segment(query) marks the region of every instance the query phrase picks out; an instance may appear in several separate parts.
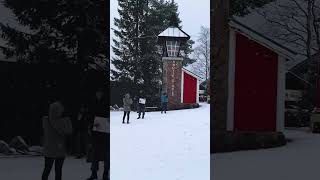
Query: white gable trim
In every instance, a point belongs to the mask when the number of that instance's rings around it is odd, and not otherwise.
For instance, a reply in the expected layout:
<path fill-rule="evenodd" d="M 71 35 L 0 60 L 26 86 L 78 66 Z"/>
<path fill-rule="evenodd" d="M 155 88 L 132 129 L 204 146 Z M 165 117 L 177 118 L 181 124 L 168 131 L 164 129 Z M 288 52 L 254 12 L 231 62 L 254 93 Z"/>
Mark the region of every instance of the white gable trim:
<path fill-rule="evenodd" d="M 198 80 L 202 81 L 203 79 L 197 75 L 195 74 L 194 74 L 188 70 L 184 68 L 182 68 L 182 71 L 195 78 Z"/>
<path fill-rule="evenodd" d="M 249 38 L 252 39 L 260 44 L 261 44 L 270 49 L 278 54 L 283 56 L 288 59 L 290 59 L 292 60 L 297 58 L 297 54 L 292 52 L 285 48 L 273 42 L 250 30 L 246 27 L 242 25 L 238 22 L 236 22 L 233 20 L 229 22 L 230 28 L 234 29 L 236 32 L 240 33 Z"/>

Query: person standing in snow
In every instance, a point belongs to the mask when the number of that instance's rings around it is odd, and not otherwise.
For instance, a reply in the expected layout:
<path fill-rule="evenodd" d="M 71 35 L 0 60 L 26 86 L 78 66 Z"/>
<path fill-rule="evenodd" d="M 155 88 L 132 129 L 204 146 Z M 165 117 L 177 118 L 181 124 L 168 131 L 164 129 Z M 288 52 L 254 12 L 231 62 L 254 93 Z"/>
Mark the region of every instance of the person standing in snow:
<path fill-rule="evenodd" d="M 145 109 L 146 99 L 144 95 L 143 96 L 143 92 L 144 91 L 140 90 L 138 101 L 138 110 L 139 114 L 137 119 L 140 119 L 142 113 L 142 119 L 144 119 L 145 113 Z"/>
<path fill-rule="evenodd" d="M 168 97 L 166 93 L 164 92 L 161 96 L 161 113 L 164 113 L 162 112 L 166 113 L 167 109 L 168 101 Z"/>
<path fill-rule="evenodd" d="M 88 110 L 86 106 L 83 104 L 80 108 L 75 124 L 76 124 L 75 130 L 76 138 L 76 148 L 77 154 L 76 158 L 79 159 L 80 159 L 85 156 L 87 149 L 87 141 L 88 133 L 87 128 L 89 124 L 90 118 L 88 114 Z"/>
<path fill-rule="evenodd" d="M 125 122 L 125 118 L 127 115 L 127 124 L 129 124 L 130 115 L 131 107 L 132 103 L 133 105 L 133 100 L 131 99 L 129 94 L 126 94 L 124 98 L 123 99 L 123 105 L 124 109 L 123 122 L 122 121 L 123 125 Z"/>
<path fill-rule="evenodd" d="M 50 104 L 48 116 L 43 118 L 44 142 L 44 148 L 43 152 L 45 159 L 45 166 L 42 175 L 42 180 L 48 180 L 49 175 L 52 168 L 53 164 L 55 164 L 55 180 L 62 180 L 62 169 L 67 151 L 66 144 L 66 136 L 72 133 L 72 124 L 70 118 L 65 116 L 65 106 L 61 98 L 61 94 L 57 93 L 54 102 Z"/>
<path fill-rule="evenodd" d="M 91 166 L 91 176 L 86 180 L 94 180 L 98 178 L 99 162 L 104 162 L 104 167 L 103 180 L 107 180 L 108 178 L 108 173 L 110 165 L 109 160 L 110 162 L 110 132 L 106 132 L 106 133 L 92 130 L 95 128 L 99 128 L 94 122 L 96 117 L 104 118 L 108 118 L 108 106 L 107 102 L 108 102 L 104 93 L 103 89 L 98 89 L 96 92 L 94 100 L 90 105 L 89 108 L 89 112 L 92 120 L 89 127 L 89 132 L 91 135 L 92 143 L 92 147 L 90 152 L 88 155 L 88 159 L 87 161 L 92 163 Z"/>
<path fill-rule="evenodd" d="M 136 96 L 134 96 L 133 101 L 133 111 L 136 111 L 138 114 L 138 97 Z"/>

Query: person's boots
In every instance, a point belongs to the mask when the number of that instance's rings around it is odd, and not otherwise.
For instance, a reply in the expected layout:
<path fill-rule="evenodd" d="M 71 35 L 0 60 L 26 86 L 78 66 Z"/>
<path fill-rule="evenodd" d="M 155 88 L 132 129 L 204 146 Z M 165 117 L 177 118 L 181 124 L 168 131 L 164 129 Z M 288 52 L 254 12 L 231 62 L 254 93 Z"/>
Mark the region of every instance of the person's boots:
<path fill-rule="evenodd" d="M 110 178 L 108 174 L 110 173 L 104 173 L 103 175 L 103 179 L 101 180 L 109 180 Z"/>
<path fill-rule="evenodd" d="M 97 180 L 98 179 L 97 172 L 92 172 L 91 176 L 86 180 Z"/>

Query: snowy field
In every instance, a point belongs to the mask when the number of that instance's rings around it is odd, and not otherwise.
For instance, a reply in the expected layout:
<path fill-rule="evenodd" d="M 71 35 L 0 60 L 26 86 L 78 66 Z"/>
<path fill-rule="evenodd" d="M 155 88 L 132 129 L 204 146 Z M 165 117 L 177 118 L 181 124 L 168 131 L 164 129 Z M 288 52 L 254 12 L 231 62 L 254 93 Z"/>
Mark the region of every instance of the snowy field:
<path fill-rule="evenodd" d="M 286 137 L 293 140 L 284 147 L 269 149 L 250 151 L 246 151 L 227 153 L 221 153 L 212 155 L 211 160 L 212 160 L 211 169 L 213 180 L 233 180 L 237 179 L 252 180 L 314 180 L 319 179 L 320 149 L 320 135 L 310 133 L 305 130 L 286 130 L 285 133 Z"/>
<path fill-rule="evenodd" d="M 42 172 L 44 165 L 44 161 L 42 157 L 27 157 L 23 158 L 0 158 L 0 180 L 40 180 Z M 84 159 L 79 160 L 71 157 L 66 159 L 63 169 L 63 180 L 84 180 L 89 177 L 91 172 L 90 169 L 90 164 L 86 163 Z M 49 180 L 54 180 L 54 168 L 53 166 L 50 176 Z M 100 167 L 103 168 L 103 164 L 101 164 Z M 101 174 L 103 172 L 98 172 Z"/>
<path fill-rule="evenodd" d="M 210 115 L 210 106 L 207 104 L 202 104 L 202 107 L 195 109 L 172 111 L 167 112 L 167 114 L 162 114 L 159 112 L 154 112 L 146 113 L 145 119 L 137 119 L 137 112 L 131 112 L 131 124 L 122 124 L 122 118 L 123 112 L 111 112 L 111 179 L 114 180 L 208 180 L 210 179 Z"/>

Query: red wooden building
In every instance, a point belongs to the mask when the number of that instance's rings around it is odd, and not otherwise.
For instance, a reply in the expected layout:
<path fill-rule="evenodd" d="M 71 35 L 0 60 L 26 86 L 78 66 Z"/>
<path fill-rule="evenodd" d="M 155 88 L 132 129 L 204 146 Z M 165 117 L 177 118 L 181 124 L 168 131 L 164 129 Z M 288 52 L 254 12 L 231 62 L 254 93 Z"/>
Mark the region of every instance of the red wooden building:
<path fill-rule="evenodd" d="M 182 85 L 181 92 L 181 103 L 188 104 L 192 104 L 199 103 L 199 89 L 201 78 L 193 73 L 184 68 L 182 68 L 182 76 L 181 81 Z"/>
<path fill-rule="evenodd" d="M 230 22 L 230 43 L 228 77 L 228 107 L 227 130 L 232 131 L 259 131 L 257 132 L 276 131 L 280 132 L 284 130 L 285 103 L 285 86 L 286 60 L 295 58 L 297 54 L 291 50 L 253 30 L 237 21 L 234 20 Z"/>

